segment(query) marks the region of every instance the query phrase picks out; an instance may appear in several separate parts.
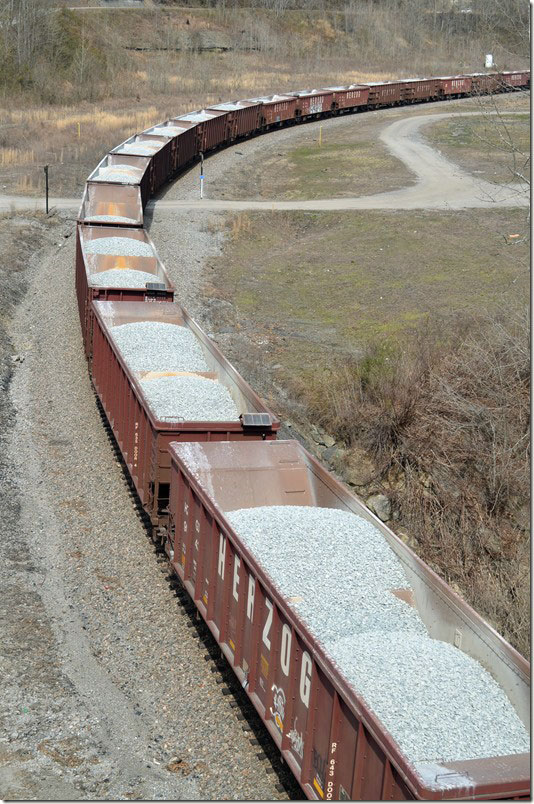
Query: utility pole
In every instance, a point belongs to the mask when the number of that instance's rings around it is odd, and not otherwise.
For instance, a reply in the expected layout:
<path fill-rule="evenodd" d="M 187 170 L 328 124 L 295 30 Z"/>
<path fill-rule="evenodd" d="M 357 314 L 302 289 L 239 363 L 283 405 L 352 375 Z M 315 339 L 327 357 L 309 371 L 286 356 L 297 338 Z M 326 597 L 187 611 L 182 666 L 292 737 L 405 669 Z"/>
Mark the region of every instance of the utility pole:
<path fill-rule="evenodd" d="M 45 183 L 46 205 L 46 213 L 48 216 L 49 208 L 49 191 L 48 174 L 48 170 L 49 166 L 47 164 L 46 166 L 44 166 L 45 179 Z"/>

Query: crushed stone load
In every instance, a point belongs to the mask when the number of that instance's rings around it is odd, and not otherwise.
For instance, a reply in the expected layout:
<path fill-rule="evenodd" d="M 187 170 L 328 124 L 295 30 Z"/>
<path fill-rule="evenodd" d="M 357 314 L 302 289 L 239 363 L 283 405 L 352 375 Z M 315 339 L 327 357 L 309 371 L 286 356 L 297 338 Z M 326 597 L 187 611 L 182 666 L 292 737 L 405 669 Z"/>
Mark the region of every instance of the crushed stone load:
<path fill-rule="evenodd" d="M 320 642 L 343 674 L 391 733 L 410 762 L 444 762 L 519 753 L 529 750 L 529 737 L 505 693 L 481 665 L 451 645 L 431 638 L 416 610 L 393 594 L 392 590 L 409 589 L 401 564 L 378 529 L 373 524 L 350 512 L 309 506 L 262 506 L 225 513 L 228 520 L 268 573 L 276 586 Z"/>
<path fill-rule="evenodd" d="M 201 345 L 191 330 L 184 326 L 173 324 L 150 321 L 142 321 L 112 327 L 112 335 L 130 369 L 134 371 L 191 371 L 206 372 L 210 370 L 206 362 Z"/>
<path fill-rule="evenodd" d="M 411 762 L 437 761 L 449 762 L 521 753 L 530 751 L 529 736 L 503 689 L 478 662 L 448 643 L 420 634 L 370 632 L 345 638 L 330 647 L 329 653 L 344 675 L 365 700 L 391 734 Z"/>
<path fill-rule="evenodd" d="M 152 155 L 161 148 L 161 143 L 157 143 L 149 140 L 139 141 L 133 143 L 128 143 L 113 151 L 118 154 L 124 153 L 128 155 L 128 153 L 144 155 Z"/>
<path fill-rule="evenodd" d="M 151 129 L 148 133 L 155 136 L 161 136 L 169 138 L 182 134 L 184 130 L 183 128 L 176 126 L 172 126 L 157 126 Z"/>
<path fill-rule="evenodd" d="M 88 215 L 86 216 L 90 221 L 105 222 L 121 223 L 130 224 L 136 224 L 138 220 L 129 217 L 116 215 Z"/>
<path fill-rule="evenodd" d="M 401 564 L 376 527 L 353 513 L 334 509 L 298 506 L 268 506 L 238 510 L 226 515 L 244 541 L 266 569 L 284 596 L 291 599 L 293 607 L 320 641 L 325 645 L 346 635 L 368 630 L 403 630 L 426 634 L 426 629 L 415 609 L 391 593 L 392 589 L 409 589 Z M 355 557 L 354 561 L 346 561 L 347 553 Z"/>
<path fill-rule="evenodd" d="M 170 376 L 140 381 L 151 410 L 158 419 L 192 421 L 234 421 L 239 419 L 239 412 L 227 388 L 216 380 L 202 377 L 188 376 Z"/>
<path fill-rule="evenodd" d="M 131 237 L 106 237 L 83 241 L 83 250 L 89 254 L 99 254 L 117 256 L 146 257 L 154 257 L 155 253 L 151 245 L 144 241 L 132 238 Z"/>
<path fill-rule="evenodd" d="M 156 282 L 160 281 L 156 275 L 146 272 L 133 269 L 111 269 L 91 274 L 89 278 L 89 282 L 92 286 L 101 287 L 145 288 L 147 282 Z"/>
<path fill-rule="evenodd" d="M 116 165 L 99 169 L 98 175 L 89 178 L 91 181 L 100 182 L 114 182 L 126 184 L 138 184 L 142 175 L 142 171 L 131 166 L 120 166 Z"/>

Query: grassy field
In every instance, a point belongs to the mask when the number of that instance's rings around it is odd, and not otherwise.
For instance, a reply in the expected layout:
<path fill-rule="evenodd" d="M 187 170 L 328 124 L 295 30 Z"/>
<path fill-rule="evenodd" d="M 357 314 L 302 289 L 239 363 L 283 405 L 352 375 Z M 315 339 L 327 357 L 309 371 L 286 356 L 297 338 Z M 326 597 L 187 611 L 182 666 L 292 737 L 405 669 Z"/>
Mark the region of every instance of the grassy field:
<path fill-rule="evenodd" d="M 329 362 L 329 350 L 354 355 L 373 341 L 400 343 L 421 323 L 437 316 L 452 322 L 460 314 L 476 314 L 482 310 L 497 310 L 502 294 L 511 293 L 528 298 L 528 244 L 507 239 L 524 224 L 524 211 L 470 211 L 462 212 L 382 212 L 378 211 L 327 213 L 243 213 L 233 218 L 226 250 L 216 267 L 225 293 L 236 305 L 239 315 L 261 329 L 269 330 L 278 347 L 288 374 L 309 372 L 320 362 Z"/>
<path fill-rule="evenodd" d="M 477 117 L 443 121 L 434 125 L 425 132 L 426 138 L 446 156 L 459 165 L 484 179 L 501 184 L 521 182 L 521 177 L 528 179 L 530 171 L 529 163 L 530 147 L 530 116 L 527 108 L 523 113 L 508 115 L 505 110 L 497 120 L 494 116 L 484 115 Z M 518 107 L 522 99 L 518 96 Z"/>

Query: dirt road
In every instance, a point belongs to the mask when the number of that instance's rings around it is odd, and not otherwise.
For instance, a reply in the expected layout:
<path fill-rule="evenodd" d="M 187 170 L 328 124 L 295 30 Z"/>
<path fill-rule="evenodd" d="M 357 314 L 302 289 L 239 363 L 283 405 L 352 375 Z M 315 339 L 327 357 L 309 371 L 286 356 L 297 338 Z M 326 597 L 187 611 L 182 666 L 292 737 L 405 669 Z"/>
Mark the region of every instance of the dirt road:
<path fill-rule="evenodd" d="M 416 178 L 414 185 L 398 190 L 366 196 L 351 198 L 336 198 L 292 201 L 243 201 L 210 199 L 194 200 L 156 200 L 149 202 L 148 207 L 158 210 L 203 209 L 219 211 L 266 210 L 290 211 L 295 210 L 322 211 L 375 209 L 390 210 L 436 209 L 455 210 L 470 208 L 525 207 L 529 205 L 529 188 L 525 185 L 497 185 L 474 177 L 446 158 L 423 141 L 421 128 L 450 117 L 480 115 L 480 112 L 445 112 L 438 114 L 410 116 L 386 125 L 379 137 L 392 154 L 406 165 Z M 41 199 L 13 196 L 0 196 L 0 209 L 41 209 L 44 203 Z M 52 198 L 49 202 L 50 207 L 66 210 L 78 210 L 79 199 Z"/>

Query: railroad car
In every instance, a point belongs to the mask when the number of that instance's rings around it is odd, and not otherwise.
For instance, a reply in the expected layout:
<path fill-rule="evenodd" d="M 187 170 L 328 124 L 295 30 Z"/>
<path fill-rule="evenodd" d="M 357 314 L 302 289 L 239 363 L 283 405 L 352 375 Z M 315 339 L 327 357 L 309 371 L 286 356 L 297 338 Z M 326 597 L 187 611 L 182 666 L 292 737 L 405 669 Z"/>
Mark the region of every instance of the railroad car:
<path fill-rule="evenodd" d="M 490 94 L 499 90 L 500 88 L 500 76 L 496 73 L 476 73 L 468 75 L 471 79 L 471 94 Z"/>
<path fill-rule="evenodd" d="M 195 124 L 196 136 L 196 153 L 201 152 L 205 153 L 218 147 L 225 142 L 227 135 L 227 112 L 203 109 L 175 118 L 178 123 L 182 121 Z"/>
<path fill-rule="evenodd" d="M 125 159 L 129 157 L 140 156 L 149 156 L 151 167 L 151 195 L 158 191 L 168 179 L 172 171 L 171 139 L 166 136 L 155 136 L 149 133 L 143 133 L 132 136 L 111 151 L 110 154 L 119 155 Z"/>
<path fill-rule="evenodd" d="M 311 90 L 303 90 L 286 93 L 296 98 L 295 117 L 298 119 L 304 119 L 327 114 L 334 108 L 334 95 L 332 91 L 327 89 L 315 89 Z"/>
<path fill-rule="evenodd" d="M 367 105 L 369 93 L 369 86 L 361 84 L 353 84 L 348 86 L 326 87 L 333 92 L 333 108 L 337 110 L 352 109 L 356 107 L 363 107 Z"/>
<path fill-rule="evenodd" d="M 171 162 L 172 176 L 176 175 L 180 171 L 194 160 L 198 153 L 197 146 L 197 133 L 196 124 L 192 122 L 187 122 L 174 117 L 169 123 L 180 132 L 171 140 L 172 157 Z"/>
<path fill-rule="evenodd" d="M 435 78 L 429 79 L 403 79 L 400 83 L 402 84 L 401 93 L 401 98 L 404 103 L 414 103 L 433 100 L 438 97 L 438 82 Z"/>
<path fill-rule="evenodd" d="M 278 581 L 248 548 L 227 517 L 238 509 L 266 506 L 316 506 L 355 513 L 375 526 L 401 563 L 412 590 L 405 603 L 415 607 L 432 639 L 450 643 L 482 664 L 501 685 L 524 724 L 530 722 L 529 664 L 350 492 L 328 472 L 296 441 L 170 444 L 171 472 L 169 519 L 164 545 L 173 570 L 178 575 L 308 798 L 332 800 L 380 800 L 529 797 L 529 753 L 443 762 L 439 760 L 411 761 L 312 632 L 294 604 L 303 598 L 282 596 Z M 294 533 L 293 542 L 302 544 L 302 571 L 306 567 L 305 533 Z M 414 715 L 413 729 L 419 726 Z"/>
<path fill-rule="evenodd" d="M 169 120 L 150 128 L 143 132 L 143 136 L 150 138 L 155 137 L 167 139 L 169 151 L 169 159 L 170 171 L 164 176 L 162 167 L 161 184 L 163 184 L 171 178 L 179 169 L 181 165 L 186 163 L 182 159 L 181 151 L 187 143 L 187 138 L 182 140 L 184 126 L 180 125 L 175 120 Z M 191 139 L 195 138 L 193 132 Z"/>
<path fill-rule="evenodd" d="M 461 75 L 442 77 L 438 79 L 438 92 L 439 96 L 448 99 L 457 98 L 470 93 L 471 89 L 471 79 L 469 76 Z"/>
<path fill-rule="evenodd" d="M 369 89 L 368 104 L 372 107 L 379 107 L 397 105 L 402 102 L 402 93 L 403 85 L 401 80 L 394 82 L 372 82 L 368 83 Z"/>
<path fill-rule="evenodd" d="M 260 117 L 261 105 L 259 102 L 247 101 L 234 101 L 211 106 L 208 110 L 220 111 L 227 112 L 227 135 L 225 139 L 231 142 L 240 137 L 246 137 L 257 131 L 260 126 Z"/>
<path fill-rule="evenodd" d="M 296 98 L 288 95 L 279 95 L 275 95 L 249 99 L 248 100 L 253 103 L 257 102 L 261 104 L 259 120 L 259 125 L 261 129 L 266 130 L 274 126 L 280 126 L 284 123 L 295 119 L 295 113 L 297 101 Z"/>
<path fill-rule="evenodd" d="M 150 238 L 144 229 L 106 226 L 90 226 L 77 224 L 76 233 L 76 270 L 75 283 L 85 354 L 90 362 L 92 354 L 93 310 L 91 302 L 95 300 L 120 301 L 149 301 L 162 300 L 170 302 L 174 301 L 174 288 Z M 129 287 L 126 281 L 123 287 L 95 285 L 94 275 L 111 270 L 134 270 L 153 275 L 153 280 L 146 283 L 144 287 Z M 107 239 L 111 238 L 118 246 L 110 251 L 118 251 L 123 253 L 99 253 L 90 246 L 103 238 Z M 146 247 L 142 256 L 136 256 L 130 253 L 132 241 L 142 244 Z M 121 250 L 120 244 L 122 240 L 125 244 Z"/>
<path fill-rule="evenodd" d="M 108 185 L 122 185 L 139 186 L 143 208 L 150 196 L 154 191 L 154 184 L 150 157 L 145 156 L 117 155 L 110 153 L 104 157 L 87 179 L 87 183 L 98 183 Z"/>
<path fill-rule="evenodd" d="M 530 71 L 505 71 L 501 73 L 501 86 L 505 88 L 525 88 L 530 86 Z"/>
<path fill-rule="evenodd" d="M 78 222 L 88 224 L 143 226 L 143 206 L 140 185 L 108 184 L 93 182 L 86 182 L 78 216 Z"/>
<path fill-rule="evenodd" d="M 275 438 L 280 423 L 224 356 L 214 343 L 180 305 L 174 303 L 126 302 L 92 301 L 94 319 L 91 374 L 94 387 L 114 434 L 141 502 L 150 517 L 154 535 L 166 523 L 170 478 L 170 458 L 168 446 L 171 441 L 263 440 Z M 209 370 L 206 374 L 196 371 L 133 371 L 117 346 L 114 328 L 121 325 L 141 322 L 152 322 L 170 324 L 189 330 L 199 343 Z M 178 415 L 160 420 L 149 403 L 141 382 L 161 376 L 176 376 L 180 375 L 196 376 L 215 379 L 227 388 L 237 408 L 239 417 L 229 421 L 184 420 Z"/>

